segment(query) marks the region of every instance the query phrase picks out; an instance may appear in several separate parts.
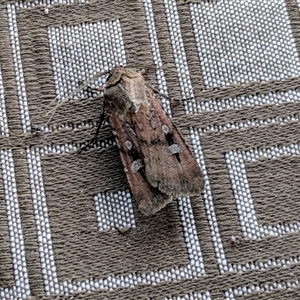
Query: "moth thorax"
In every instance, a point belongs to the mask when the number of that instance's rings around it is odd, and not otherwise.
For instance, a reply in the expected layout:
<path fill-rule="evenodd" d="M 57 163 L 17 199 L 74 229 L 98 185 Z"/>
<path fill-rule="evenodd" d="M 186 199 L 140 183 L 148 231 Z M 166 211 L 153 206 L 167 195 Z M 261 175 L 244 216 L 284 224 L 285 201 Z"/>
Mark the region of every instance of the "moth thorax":
<path fill-rule="evenodd" d="M 141 106 L 141 103 L 135 102 L 131 102 L 131 105 L 129 111 L 132 113 L 137 113 L 139 110 Z"/>

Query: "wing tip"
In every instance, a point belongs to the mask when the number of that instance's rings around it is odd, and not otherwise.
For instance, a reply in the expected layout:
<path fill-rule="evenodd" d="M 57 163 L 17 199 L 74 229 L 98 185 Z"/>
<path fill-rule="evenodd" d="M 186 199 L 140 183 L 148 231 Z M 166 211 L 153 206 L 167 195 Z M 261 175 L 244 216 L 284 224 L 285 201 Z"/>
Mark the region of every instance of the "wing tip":
<path fill-rule="evenodd" d="M 151 216 L 153 215 L 162 209 L 168 204 L 172 201 L 173 197 L 170 195 L 165 194 L 158 190 L 153 194 L 153 197 L 151 201 L 141 201 L 138 205 L 139 210 L 145 215 L 147 216 Z"/>
<path fill-rule="evenodd" d="M 192 181 L 183 179 L 179 182 L 172 182 L 164 181 L 158 182 L 156 179 L 152 180 L 148 178 L 149 181 L 151 185 L 157 188 L 161 193 L 174 197 L 195 196 L 199 195 L 203 192 L 204 188 L 204 179 L 202 175 L 201 175 L 194 177 Z"/>

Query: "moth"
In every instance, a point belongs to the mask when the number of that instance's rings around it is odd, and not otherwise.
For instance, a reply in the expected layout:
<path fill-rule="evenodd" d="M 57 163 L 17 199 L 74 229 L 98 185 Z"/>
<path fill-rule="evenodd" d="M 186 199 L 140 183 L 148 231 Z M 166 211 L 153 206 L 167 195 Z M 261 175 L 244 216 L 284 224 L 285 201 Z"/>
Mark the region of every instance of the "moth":
<path fill-rule="evenodd" d="M 138 205 L 139 209 L 146 215 L 153 215 L 171 202 L 173 197 L 200 195 L 204 186 L 202 173 L 189 147 L 176 127 L 163 109 L 157 94 L 146 82 L 141 72 L 123 67 L 116 67 L 110 71 L 104 90 L 104 111 L 107 116 L 117 143 L 124 168 L 132 194 Z"/>

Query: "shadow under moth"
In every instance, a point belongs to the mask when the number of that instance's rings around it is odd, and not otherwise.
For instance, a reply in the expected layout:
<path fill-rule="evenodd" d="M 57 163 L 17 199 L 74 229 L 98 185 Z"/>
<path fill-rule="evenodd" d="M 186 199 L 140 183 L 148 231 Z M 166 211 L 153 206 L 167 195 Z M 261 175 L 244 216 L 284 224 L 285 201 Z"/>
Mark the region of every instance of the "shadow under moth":
<path fill-rule="evenodd" d="M 202 191 L 204 186 L 202 173 L 189 147 L 176 127 L 163 109 L 156 93 L 145 81 L 142 73 L 125 67 L 116 67 L 110 72 L 104 91 L 104 110 L 107 115 L 119 148 L 121 158 L 130 188 L 134 198 L 137 202 L 139 208 L 145 215 L 152 215 L 167 205 L 174 197 L 199 195 Z"/>

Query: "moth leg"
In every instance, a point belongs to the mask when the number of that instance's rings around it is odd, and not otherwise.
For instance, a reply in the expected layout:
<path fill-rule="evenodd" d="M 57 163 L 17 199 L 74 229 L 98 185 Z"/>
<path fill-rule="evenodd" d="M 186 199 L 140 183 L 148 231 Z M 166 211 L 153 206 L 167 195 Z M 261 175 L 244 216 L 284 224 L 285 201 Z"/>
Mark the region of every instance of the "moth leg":
<path fill-rule="evenodd" d="M 31 133 L 36 134 L 36 133 L 40 133 L 41 131 L 42 130 L 38 127 L 33 125 L 31 127 Z"/>
<path fill-rule="evenodd" d="M 84 146 L 80 148 L 77 152 L 80 153 L 83 151 L 86 151 L 91 145 L 95 144 L 96 141 L 100 131 L 103 123 L 106 118 L 107 120 L 107 116 L 105 114 L 105 108 L 106 102 L 104 99 L 103 105 L 103 109 L 101 115 L 100 114 L 99 124 L 96 130 L 94 137 Z"/>
<path fill-rule="evenodd" d="M 85 87 L 82 91 L 86 93 L 88 97 L 93 97 L 98 95 L 99 93 L 99 89 L 97 88 L 92 88 L 92 87 L 88 85 L 88 86 Z M 83 81 L 78 81 L 78 84 L 79 86 L 83 84 Z"/>

